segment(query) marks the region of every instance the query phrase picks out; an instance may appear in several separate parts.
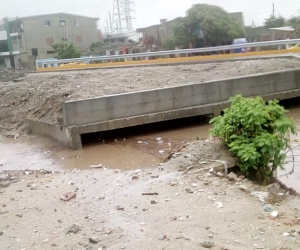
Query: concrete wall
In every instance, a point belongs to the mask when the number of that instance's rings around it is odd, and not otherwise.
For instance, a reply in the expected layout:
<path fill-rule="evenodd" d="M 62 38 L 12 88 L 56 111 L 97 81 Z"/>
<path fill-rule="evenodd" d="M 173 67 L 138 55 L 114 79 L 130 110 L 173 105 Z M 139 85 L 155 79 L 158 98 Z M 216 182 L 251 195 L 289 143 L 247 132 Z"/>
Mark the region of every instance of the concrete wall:
<path fill-rule="evenodd" d="M 81 145 L 81 140 L 80 135 L 76 130 L 75 128 L 68 128 L 61 126 L 59 126 L 42 122 L 27 119 L 27 125 L 28 133 L 37 134 L 41 135 L 54 139 L 58 141 L 62 144 L 71 147 L 75 148 L 79 148 L 83 145 Z"/>
<path fill-rule="evenodd" d="M 63 104 L 63 117 L 65 126 L 74 126 L 95 123 L 148 114 L 155 114 L 161 112 L 168 112 L 190 108 L 199 106 L 226 102 L 229 98 L 238 94 L 242 94 L 247 97 L 254 96 L 261 96 L 296 90 L 300 89 L 300 69 L 249 76 L 224 80 L 186 85 L 177 87 L 160 89 L 102 97 L 77 101 L 70 101 Z M 172 120 L 172 117 L 167 118 Z"/>

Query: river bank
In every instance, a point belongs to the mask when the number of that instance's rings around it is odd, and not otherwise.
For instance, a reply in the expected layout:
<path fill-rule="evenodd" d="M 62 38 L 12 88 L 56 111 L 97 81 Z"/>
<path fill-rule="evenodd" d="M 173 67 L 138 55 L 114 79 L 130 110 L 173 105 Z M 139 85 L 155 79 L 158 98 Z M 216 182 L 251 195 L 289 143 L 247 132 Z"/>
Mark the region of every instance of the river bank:
<path fill-rule="evenodd" d="M 192 143 L 173 156 L 169 162 L 161 163 L 158 167 L 127 171 L 101 167 L 89 170 L 57 171 L 15 171 L 2 173 L 1 178 L 6 174 L 10 175 L 10 186 L 0 188 L 0 217 L 0 249 L 152 249 L 205 249 L 210 248 L 219 250 L 268 249 L 299 249 L 300 245 L 299 222 L 300 212 L 293 204 L 297 198 L 286 194 L 276 185 L 265 187 L 256 186 L 243 178 L 232 175 L 228 179 L 221 173 L 213 173 L 210 169 L 215 159 L 224 159 L 228 162 L 233 162 L 234 158 L 229 158 L 218 141 L 205 140 Z M 64 195 L 69 192 L 77 195 L 68 201 L 63 201 Z M 265 206 L 254 194 L 261 194 L 261 200 L 267 192 L 269 196 L 264 200 Z M 279 212 L 277 217 L 270 216 L 273 211 Z M 219 152 L 216 156 L 211 152 Z"/>

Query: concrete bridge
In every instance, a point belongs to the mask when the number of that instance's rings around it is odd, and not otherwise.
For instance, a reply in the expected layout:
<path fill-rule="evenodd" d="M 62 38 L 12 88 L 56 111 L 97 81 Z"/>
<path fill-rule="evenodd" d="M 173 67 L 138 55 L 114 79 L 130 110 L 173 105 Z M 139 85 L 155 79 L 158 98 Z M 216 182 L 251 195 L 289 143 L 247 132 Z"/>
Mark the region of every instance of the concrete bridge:
<path fill-rule="evenodd" d="M 107 96 L 83 100 L 73 101 L 69 101 L 62 104 L 63 114 L 63 126 L 58 126 L 30 120 L 28 120 L 29 131 L 35 134 L 40 134 L 51 137 L 72 148 L 82 148 L 81 135 L 83 134 L 111 130 L 133 126 L 176 119 L 180 118 L 211 114 L 215 116 L 220 114 L 222 110 L 228 106 L 228 99 L 233 96 L 240 94 L 246 97 L 262 96 L 266 101 L 273 99 L 281 100 L 300 97 L 300 68 L 298 69 L 288 70 L 268 73 L 215 81 L 198 83 L 192 83 L 188 85 L 130 93 Z"/>

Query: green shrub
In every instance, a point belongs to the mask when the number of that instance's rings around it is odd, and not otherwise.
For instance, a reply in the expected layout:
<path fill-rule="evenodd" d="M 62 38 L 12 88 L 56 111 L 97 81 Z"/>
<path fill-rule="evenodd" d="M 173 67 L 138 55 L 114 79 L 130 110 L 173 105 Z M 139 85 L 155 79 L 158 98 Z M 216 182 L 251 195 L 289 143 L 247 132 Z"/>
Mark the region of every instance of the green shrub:
<path fill-rule="evenodd" d="M 283 169 L 286 156 L 284 150 L 290 147 L 290 134 L 296 134 L 296 128 L 294 122 L 285 115 L 287 111 L 277 103 L 279 101 L 270 101 L 266 104 L 261 97 L 251 98 L 245 98 L 240 95 L 230 98 L 231 106 L 224 110 L 224 115 L 213 118 L 210 122 L 214 127 L 210 130 L 210 135 L 219 137 L 234 155 L 238 157 L 239 161 L 239 166 L 242 172 L 249 176 L 254 174 L 255 179 L 260 183 L 269 183 L 274 175 L 274 171 L 279 167 Z"/>

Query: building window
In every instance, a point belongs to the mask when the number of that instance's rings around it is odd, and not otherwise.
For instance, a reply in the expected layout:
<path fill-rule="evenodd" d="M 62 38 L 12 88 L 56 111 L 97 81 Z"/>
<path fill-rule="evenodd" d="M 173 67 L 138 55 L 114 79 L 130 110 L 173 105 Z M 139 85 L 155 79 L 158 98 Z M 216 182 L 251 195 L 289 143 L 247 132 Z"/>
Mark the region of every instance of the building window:
<path fill-rule="evenodd" d="M 65 37 L 63 37 L 62 40 L 62 42 L 68 42 L 68 39 Z"/>
<path fill-rule="evenodd" d="M 53 51 L 47 51 L 47 54 L 54 54 L 56 53 L 52 50 Z"/>
<path fill-rule="evenodd" d="M 76 39 L 77 42 L 82 42 L 82 37 L 81 36 L 77 36 Z"/>
<path fill-rule="evenodd" d="M 60 25 L 61 27 L 65 27 L 66 25 L 66 21 L 64 20 L 60 20 Z"/>
<path fill-rule="evenodd" d="M 53 44 L 53 38 L 46 38 L 46 44 Z"/>
<path fill-rule="evenodd" d="M 50 26 L 50 20 L 44 20 L 44 26 Z"/>
<path fill-rule="evenodd" d="M 79 20 L 75 20 L 74 22 L 75 26 L 80 26 L 80 21 Z"/>

